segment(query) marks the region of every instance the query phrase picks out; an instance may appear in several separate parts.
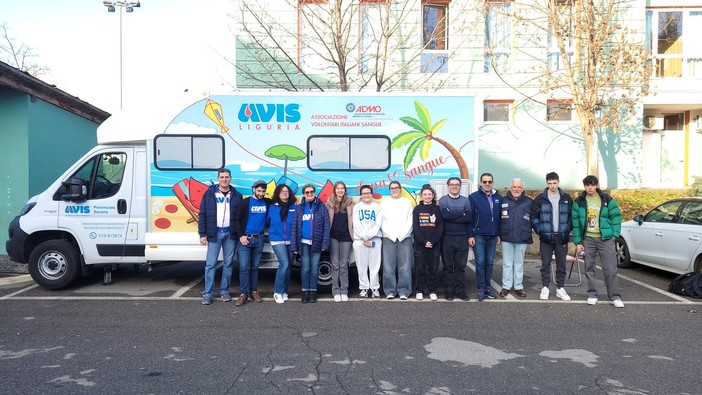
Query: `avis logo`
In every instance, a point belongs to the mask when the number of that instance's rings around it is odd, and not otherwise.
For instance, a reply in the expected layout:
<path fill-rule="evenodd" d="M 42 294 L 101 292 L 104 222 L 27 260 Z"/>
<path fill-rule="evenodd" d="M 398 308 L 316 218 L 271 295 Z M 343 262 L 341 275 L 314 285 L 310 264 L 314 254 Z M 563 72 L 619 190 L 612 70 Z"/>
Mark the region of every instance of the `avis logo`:
<path fill-rule="evenodd" d="M 90 206 L 66 206 L 65 211 L 65 213 L 70 214 L 90 214 Z"/>
<path fill-rule="evenodd" d="M 349 112 L 362 113 L 381 113 L 382 111 L 382 106 L 378 105 L 363 105 L 357 106 L 352 103 L 348 103 L 346 106 L 346 110 Z"/>
<path fill-rule="evenodd" d="M 286 122 L 296 122 L 300 121 L 299 104 L 277 104 L 247 103 L 243 103 L 238 114 L 238 119 L 242 122 L 269 122 L 274 121 L 279 123 Z"/>

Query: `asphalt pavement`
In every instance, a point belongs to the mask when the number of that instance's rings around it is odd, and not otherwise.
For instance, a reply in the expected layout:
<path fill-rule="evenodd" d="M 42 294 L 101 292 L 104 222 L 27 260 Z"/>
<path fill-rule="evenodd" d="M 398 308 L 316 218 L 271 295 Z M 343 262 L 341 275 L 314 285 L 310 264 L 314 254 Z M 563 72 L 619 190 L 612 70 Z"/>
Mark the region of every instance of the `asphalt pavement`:
<path fill-rule="evenodd" d="M 461 394 L 465 393 L 700 394 L 699 336 L 702 326 L 700 301 L 669 294 L 664 289 L 673 275 L 645 269 L 619 271 L 625 308 L 619 310 L 603 300 L 595 306 L 585 305 L 585 284 L 567 287 L 573 301 L 539 300 L 540 278 L 537 261 L 528 261 L 525 273 L 526 300 L 510 296 L 482 302 L 439 301 L 359 300 L 336 304 L 328 295 L 315 304 L 301 304 L 293 291 L 293 300 L 281 305 L 271 302 L 272 272 L 261 273 L 264 303 L 250 303 L 240 307 L 217 300 L 210 306 L 200 306 L 202 264 L 185 262 L 157 267 L 150 271 L 118 270 L 111 285 L 102 285 L 99 272 L 67 290 L 47 291 L 26 280 L 0 286 L 0 307 L 3 316 L 0 334 L 0 394 L 49 394 L 109 393 L 114 394 L 277 394 Z M 474 292 L 474 272 L 468 269 L 468 282 Z M 501 278 L 501 263 L 496 262 L 494 279 Z M 299 280 L 294 280 L 290 290 L 299 287 Z"/>

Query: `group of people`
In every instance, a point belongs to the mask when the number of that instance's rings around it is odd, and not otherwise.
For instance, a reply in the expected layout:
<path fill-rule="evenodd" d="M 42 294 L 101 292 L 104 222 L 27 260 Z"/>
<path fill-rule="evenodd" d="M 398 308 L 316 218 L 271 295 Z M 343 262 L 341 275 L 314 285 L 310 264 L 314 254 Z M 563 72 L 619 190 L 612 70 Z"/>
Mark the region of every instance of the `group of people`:
<path fill-rule="evenodd" d="M 288 185 L 281 184 L 276 187 L 271 200 L 265 197 L 267 185 L 264 181 L 255 181 L 251 197 L 245 198 L 230 185 L 231 175 L 227 168 L 218 171 L 218 184 L 211 186 L 203 196 L 198 219 L 198 229 L 201 244 L 207 247 L 202 305 L 212 304 L 216 263 L 221 249 L 223 256 L 220 296 L 223 301 L 232 301 L 229 290 L 232 271 L 232 258 L 236 252 L 239 261 L 240 293 L 234 304 L 241 306 L 250 301 L 261 302 L 261 296 L 257 289 L 259 265 L 263 249 L 263 232 L 267 228 L 271 246 L 279 263 L 275 279 L 273 299 L 277 304 L 288 301 L 291 261 L 299 254 L 301 263 L 302 303 L 315 303 L 317 299 L 317 279 L 321 254 L 328 250 L 332 269 L 332 292 L 335 303 L 349 301 L 349 257 L 353 248 L 358 275 L 359 299 L 380 298 L 380 271 L 382 259 L 383 292 L 386 298 L 406 300 L 414 293 L 415 299 L 437 300 L 440 285 L 439 266 L 443 262 L 443 286 L 445 300 L 468 300 L 465 271 L 470 247 L 475 251 L 477 301 L 498 298 L 491 284 L 496 246 L 501 243 L 504 265 L 500 297 L 506 297 L 513 288 L 516 296 L 526 297 L 523 284 L 524 260 L 527 244 L 532 243 L 532 229 L 540 237 L 542 299 L 549 299 L 552 259 L 556 262 L 556 296 L 563 300 L 571 300 L 564 288 L 567 246 L 571 236 L 578 253 L 584 251 L 589 305 L 597 304 L 598 293 L 595 275 L 595 259 L 599 254 L 609 298 L 616 307 L 624 307 L 619 291 L 614 243 L 620 232 L 621 214 L 614 199 L 599 189 L 597 177 L 589 176 L 583 180 L 585 190 L 574 200 L 559 188 L 559 176 L 554 172 L 546 174 L 547 188 L 533 200 L 524 194 L 524 181 L 514 178 L 504 198 L 493 187 L 493 174 L 483 173 L 480 177 L 480 188 L 468 196 L 460 195 L 462 183 L 458 176 L 447 179 L 448 193 L 437 201 L 434 189 L 429 184 L 422 186 L 417 206 L 402 194 L 402 186 L 397 180 L 389 183 L 390 197 L 376 203 L 371 185 L 360 186 L 360 199 L 355 204 L 342 181 L 335 182 L 332 195 L 323 203 L 316 195 L 316 187 L 311 184 L 304 184 L 300 203 Z"/>

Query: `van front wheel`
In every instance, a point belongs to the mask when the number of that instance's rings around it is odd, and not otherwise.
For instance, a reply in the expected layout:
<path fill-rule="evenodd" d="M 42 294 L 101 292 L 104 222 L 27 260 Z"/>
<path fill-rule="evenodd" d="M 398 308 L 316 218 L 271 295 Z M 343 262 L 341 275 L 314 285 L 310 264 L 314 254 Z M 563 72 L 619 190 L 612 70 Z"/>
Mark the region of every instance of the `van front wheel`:
<path fill-rule="evenodd" d="M 79 256 L 74 246 L 69 242 L 65 240 L 48 240 L 38 245 L 31 253 L 29 259 L 29 271 L 31 276 L 36 283 L 45 288 L 54 290 L 63 288 L 69 285 L 79 277 L 81 272 L 80 267 Z"/>

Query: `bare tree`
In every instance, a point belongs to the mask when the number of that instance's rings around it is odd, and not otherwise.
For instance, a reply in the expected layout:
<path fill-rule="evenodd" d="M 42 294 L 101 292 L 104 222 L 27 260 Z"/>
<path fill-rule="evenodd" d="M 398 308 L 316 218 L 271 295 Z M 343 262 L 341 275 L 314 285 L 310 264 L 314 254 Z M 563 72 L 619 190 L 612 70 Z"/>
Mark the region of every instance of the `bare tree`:
<path fill-rule="evenodd" d="M 371 89 L 378 91 L 397 89 L 425 89 L 449 58 L 461 49 L 461 38 L 437 61 L 429 65 L 419 74 L 415 70 L 422 54 L 431 44 L 431 40 L 422 40 L 422 37 L 444 35 L 445 31 L 422 32 L 421 10 L 422 4 L 419 0 L 398 1 L 392 0 L 361 2 L 354 0 L 308 1 L 287 0 L 274 3 L 262 0 L 240 0 L 240 14 L 235 16 L 241 34 L 237 35 L 238 55 L 236 69 L 239 76 L 254 85 L 274 89 L 297 90 L 301 89 L 346 91 Z M 460 13 L 454 13 L 457 31 L 469 29 L 471 24 L 461 20 Z M 447 29 L 447 24 L 438 19 L 436 29 Z M 415 78 L 407 78 L 415 72 Z"/>
<path fill-rule="evenodd" d="M 35 77 L 46 74 L 50 71 L 47 67 L 42 66 L 35 62 L 37 56 L 34 52 L 32 47 L 24 43 L 18 43 L 16 39 L 11 37 L 8 26 L 5 22 L 0 25 L 2 36 L 0 40 L 0 59 L 14 67 Z"/>
<path fill-rule="evenodd" d="M 531 84 L 539 87 L 540 96 L 526 95 L 528 100 L 543 101 L 547 99 L 562 100 L 562 111 L 574 110 L 578 117 L 580 125 L 579 135 L 583 142 L 587 174 L 599 175 L 598 152 L 609 164 L 614 163 L 614 168 L 606 166 L 609 182 L 616 186 L 617 168 L 614 156 L 623 149 L 620 144 L 620 134 L 629 132 L 638 120 L 635 116 L 640 112 L 640 98 L 648 95 L 648 81 L 651 74 L 650 54 L 646 47 L 643 28 L 632 28 L 625 23 L 627 14 L 641 9 L 634 9 L 635 3 L 630 0 L 534 0 L 533 4 L 514 11 L 514 17 L 521 28 L 534 32 L 532 45 L 544 49 L 530 60 L 537 65 L 537 77 L 532 81 L 510 81 L 510 75 L 494 66 L 495 70 L 508 85 L 520 90 Z M 557 111 L 550 116 L 559 116 Z"/>

